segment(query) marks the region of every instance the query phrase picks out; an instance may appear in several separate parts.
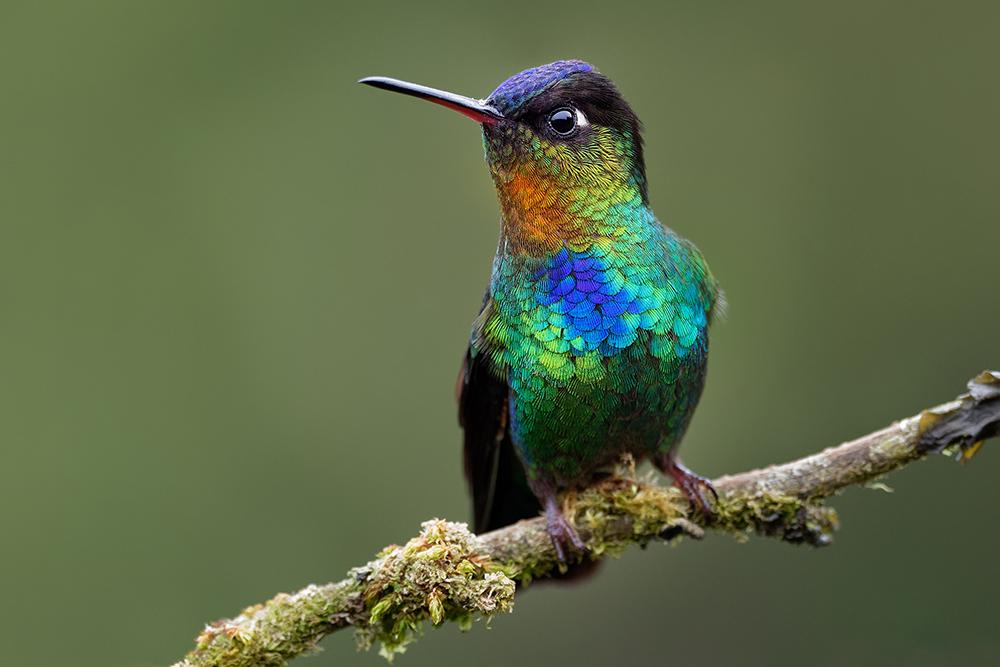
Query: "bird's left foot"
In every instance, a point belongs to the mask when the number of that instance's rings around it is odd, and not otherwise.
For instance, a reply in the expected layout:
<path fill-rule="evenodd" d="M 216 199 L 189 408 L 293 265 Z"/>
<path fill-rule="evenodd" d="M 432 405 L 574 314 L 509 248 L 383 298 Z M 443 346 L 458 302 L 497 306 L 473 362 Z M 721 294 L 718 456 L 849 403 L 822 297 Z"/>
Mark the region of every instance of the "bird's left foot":
<path fill-rule="evenodd" d="M 682 464 L 674 455 L 669 454 L 656 460 L 657 467 L 664 473 L 672 477 L 677 487 L 681 490 L 691 503 L 695 511 L 710 519 L 715 514 L 707 494 L 711 494 L 714 501 L 718 502 L 718 494 L 710 480 L 695 473 Z"/>

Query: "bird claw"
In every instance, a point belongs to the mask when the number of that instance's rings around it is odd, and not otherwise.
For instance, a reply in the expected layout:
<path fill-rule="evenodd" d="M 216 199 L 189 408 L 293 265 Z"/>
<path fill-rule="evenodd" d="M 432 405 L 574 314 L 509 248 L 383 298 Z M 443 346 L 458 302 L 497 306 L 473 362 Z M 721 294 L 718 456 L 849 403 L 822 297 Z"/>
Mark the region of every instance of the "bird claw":
<path fill-rule="evenodd" d="M 576 552 L 586 553 L 586 546 L 573 525 L 563 513 L 558 503 L 555 482 L 549 478 L 539 477 L 530 482 L 532 490 L 542 504 L 547 524 L 547 532 L 550 538 L 559 562 L 567 565 L 567 547 L 572 547 Z"/>
<path fill-rule="evenodd" d="M 547 524 L 547 529 L 558 559 L 562 563 L 567 563 L 567 545 L 579 552 L 586 552 L 586 546 L 573 525 L 567 519 L 558 508 L 547 508 L 546 514 Z"/>
<path fill-rule="evenodd" d="M 695 473 L 676 460 L 671 460 L 667 463 L 665 472 L 673 478 L 676 486 L 682 491 L 697 512 L 707 518 L 711 518 L 714 514 L 712 507 L 705 490 L 711 494 L 716 503 L 719 499 L 718 494 L 710 480 Z"/>

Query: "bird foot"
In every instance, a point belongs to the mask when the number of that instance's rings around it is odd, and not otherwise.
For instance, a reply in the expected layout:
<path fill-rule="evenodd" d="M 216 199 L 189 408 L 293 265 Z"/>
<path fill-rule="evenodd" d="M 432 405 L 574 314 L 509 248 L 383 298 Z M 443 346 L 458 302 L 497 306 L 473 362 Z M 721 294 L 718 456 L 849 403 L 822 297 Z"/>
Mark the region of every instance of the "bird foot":
<path fill-rule="evenodd" d="M 567 547 L 571 546 L 575 551 L 586 552 L 586 546 L 573 525 L 567 519 L 558 507 L 554 503 L 546 507 L 547 531 L 550 537 L 558 559 L 562 563 L 567 563 Z"/>
<path fill-rule="evenodd" d="M 692 505 L 695 511 L 707 518 L 711 518 L 715 514 L 707 496 L 709 492 L 716 503 L 718 499 L 718 494 L 710 480 L 693 472 L 673 457 L 668 457 L 661 469 L 672 477 L 676 486 L 682 491 Z"/>

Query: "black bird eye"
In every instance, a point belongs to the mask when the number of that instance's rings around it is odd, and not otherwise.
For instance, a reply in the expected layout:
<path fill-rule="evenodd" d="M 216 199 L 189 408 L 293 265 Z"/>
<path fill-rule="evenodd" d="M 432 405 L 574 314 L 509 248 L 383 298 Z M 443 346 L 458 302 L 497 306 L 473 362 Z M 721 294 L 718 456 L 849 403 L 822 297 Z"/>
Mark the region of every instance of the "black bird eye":
<path fill-rule="evenodd" d="M 548 117 L 548 124 L 557 135 L 564 136 L 569 136 L 577 127 L 577 118 L 578 114 L 582 116 L 577 110 L 568 108 L 561 108 L 551 113 Z"/>

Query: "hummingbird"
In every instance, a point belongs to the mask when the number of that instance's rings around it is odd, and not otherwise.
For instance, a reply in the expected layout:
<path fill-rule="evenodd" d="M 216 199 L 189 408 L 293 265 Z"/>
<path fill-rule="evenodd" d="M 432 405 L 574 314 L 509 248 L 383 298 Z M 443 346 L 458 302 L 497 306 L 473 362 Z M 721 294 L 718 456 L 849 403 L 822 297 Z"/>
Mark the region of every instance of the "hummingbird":
<path fill-rule="evenodd" d="M 566 563 L 569 550 L 586 553 L 584 542 L 560 508 L 558 492 L 588 486 L 626 455 L 647 460 L 672 479 L 698 512 L 711 514 L 712 483 L 683 466 L 676 453 L 688 425 L 705 384 L 709 323 L 724 307 L 724 297 L 700 250 L 659 221 L 650 207 L 639 118 L 610 79 L 581 60 L 562 60 L 519 72 L 481 100 L 387 77 L 366 77 L 360 83 L 420 98 L 457 111 L 481 125 L 486 161 L 496 189 L 501 212 L 499 240 L 485 296 L 474 322 L 457 385 L 460 424 L 464 432 L 464 463 L 473 501 L 473 530 L 483 532 L 543 513 L 557 557 Z"/>

